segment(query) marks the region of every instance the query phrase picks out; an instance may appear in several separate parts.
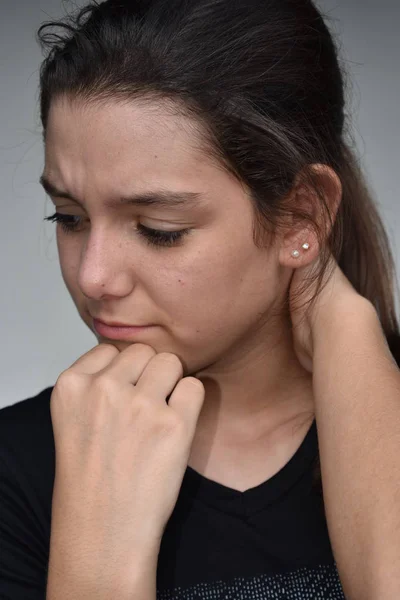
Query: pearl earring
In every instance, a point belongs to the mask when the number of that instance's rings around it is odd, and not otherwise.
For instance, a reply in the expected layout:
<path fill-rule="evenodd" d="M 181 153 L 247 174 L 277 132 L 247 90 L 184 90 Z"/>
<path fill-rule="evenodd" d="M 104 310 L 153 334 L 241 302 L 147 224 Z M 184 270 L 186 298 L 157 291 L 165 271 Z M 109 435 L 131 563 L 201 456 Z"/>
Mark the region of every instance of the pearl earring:
<path fill-rule="evenodd" d="M 297 250 L 293 250 L 291 253 L 292 256 L 296 258 L 298 258 L 300 254 L 301 253 Z M 308 250 L 310 246 L 309 243 L 305 242 L 307 243 L 302 244 L 302 248 L 305 250 Z"/>

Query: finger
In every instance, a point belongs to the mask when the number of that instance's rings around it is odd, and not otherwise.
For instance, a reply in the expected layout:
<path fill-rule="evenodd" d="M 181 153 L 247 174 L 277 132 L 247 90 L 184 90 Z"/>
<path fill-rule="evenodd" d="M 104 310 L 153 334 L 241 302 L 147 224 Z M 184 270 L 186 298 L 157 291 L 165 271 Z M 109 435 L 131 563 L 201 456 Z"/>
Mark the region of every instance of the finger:
<path fill-rule="evenodd" d="M 101 343 L 90 350 L 75 361 L 70 368 L 77 372 L 88 374 L 93 374 L 103 369 L 112 362 L 113 359 L 120 354 L 120 352 L 117 347 L 111 344 Z"/>
<path fill-rule="evenodd" d="M 149 345 L 140 343 L 132 344 L 116 355 L 100 370 L 96 372 L 96 376 L 101 376 L 106 374 L 108 378 L 111 378 L 119 382 L 136 385 L 149 362 L 157 356 L 156 351 Z"/>
<path fill-rule="evenodd" d="M 198 379 L 194 377 L 185 377 L 177 384 L 169 400 L 169 406 L 184 419 L 188 433 L 193 438 L 196 428 L 198 420 L 205 398 L 205 389 L 203 383 Z"/>
<path fill-rule="evenodd" d="M 166 403 L 166 398 L 174 389 L 177 383 L 183 377 L 183 367 L 179 358 L 175 355 L 171 353 L 161 352 L 149 361 L 142 373 L 135 386 L 138 392 L 150 398 L 156 402 Z"/>

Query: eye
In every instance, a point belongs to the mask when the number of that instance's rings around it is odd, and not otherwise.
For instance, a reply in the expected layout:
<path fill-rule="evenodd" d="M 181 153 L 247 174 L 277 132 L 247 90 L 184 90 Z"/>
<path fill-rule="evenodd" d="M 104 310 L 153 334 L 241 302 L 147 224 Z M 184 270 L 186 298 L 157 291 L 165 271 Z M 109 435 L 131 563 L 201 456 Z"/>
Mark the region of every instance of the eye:
<path fill-rule="evenodd" d="M 190 231 L 190 229 L 186 229 L 175 231 L 167 231 L 151 229 L 139 224 L 138 223 L 137 230 L 149 246 L 169 247 L 178 244 Z M 76 219 L 81 219 L 81 217 L 72 215 L 64 215 L 57 212 L 43 220 L 48 221 L 59 223 L 64 231 L 67 233 L 77 232 L 80 222 L 73 221 Z"/>

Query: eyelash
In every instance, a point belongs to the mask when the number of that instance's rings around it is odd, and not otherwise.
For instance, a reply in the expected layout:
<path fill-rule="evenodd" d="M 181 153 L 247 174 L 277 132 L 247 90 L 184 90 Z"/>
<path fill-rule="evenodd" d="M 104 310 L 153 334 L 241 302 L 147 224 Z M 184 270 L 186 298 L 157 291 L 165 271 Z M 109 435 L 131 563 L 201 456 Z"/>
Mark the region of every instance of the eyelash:
<path fill-rule="evenodd" d="M 177 244 L 185 235 L 189 233 L 190 229 L 185 229 L 177 231 L 165 231 L 152 229 L 139 224 L 138 225 L 137 230 L 144 239 L 148 245 L 155 247 L 170 247 Z M 75 233 L 79 224 L 69 221 L 75 218 L 81 218 L 73 215 L 64 215 L 57 212 L 50 216 L 43 219 L 45 221 L 49 221 L 59 223 L 64 231 L 67 233 Z"/>

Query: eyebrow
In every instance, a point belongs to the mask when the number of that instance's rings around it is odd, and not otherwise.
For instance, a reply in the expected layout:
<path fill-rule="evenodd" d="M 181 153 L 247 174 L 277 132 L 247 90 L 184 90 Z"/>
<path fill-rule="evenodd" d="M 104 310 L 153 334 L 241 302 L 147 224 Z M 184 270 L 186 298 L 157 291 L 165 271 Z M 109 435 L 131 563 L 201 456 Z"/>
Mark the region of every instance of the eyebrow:
<path fill-rule="evenodd" d="M 121 205 L 125 205 L 129 204 L 144 207 L 156 206 L 161 208 L 182 207 L 188 208 L 193 207 L 198 207 L 199 202 L 202 198 L 202 194 L 198 192 L 163 190 L 152 190 L 127 196 L 122 196 L 116 201 L 109 201 L 104 204 L 112 208 Z M 39 182 L 47 193 L 51 196 L 69 199 L 84 207 L 82 202 L 68 192 L 57 188 L 44 174 L 40 177 Z"/>

